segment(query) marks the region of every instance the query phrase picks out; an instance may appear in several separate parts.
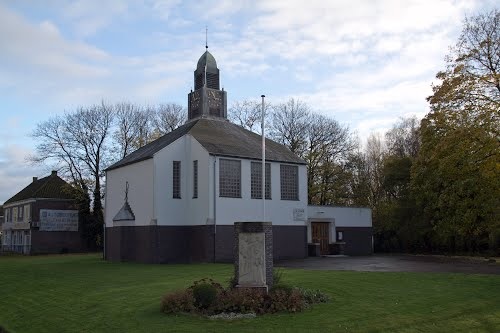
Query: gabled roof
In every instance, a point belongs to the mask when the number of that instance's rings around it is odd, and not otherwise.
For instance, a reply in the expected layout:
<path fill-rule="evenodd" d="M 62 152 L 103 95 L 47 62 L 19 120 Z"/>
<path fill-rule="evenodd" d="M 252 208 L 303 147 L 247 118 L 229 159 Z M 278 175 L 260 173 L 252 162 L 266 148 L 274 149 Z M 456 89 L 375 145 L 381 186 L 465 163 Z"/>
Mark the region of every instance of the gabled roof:
<path fill-rule="evenodd" d="M 71 186 L 62 179 L 54 172 L 49 176 L 35 180 L 19 192 L 5 202 L 3 205 L 15 202 L 35 198 L 67 199 L 74 199 L 71 193 Z"/>
<path fill-rule="evenodd" d="M 190 134 L 212 155 L 261 160 L 261 136 L 242 127 L 234 124 L 224 119 L 201 118 L 189 122 L 184 125 L 135 151 L 106 169 L 108 171 L 151 158 L 154 154 L 186 134 Z M 266 139 L 266 160 L 280 162 L 298 164 L 307 164 L 300 158 L 293 153 L 286 147 L 272 140 Z"/>

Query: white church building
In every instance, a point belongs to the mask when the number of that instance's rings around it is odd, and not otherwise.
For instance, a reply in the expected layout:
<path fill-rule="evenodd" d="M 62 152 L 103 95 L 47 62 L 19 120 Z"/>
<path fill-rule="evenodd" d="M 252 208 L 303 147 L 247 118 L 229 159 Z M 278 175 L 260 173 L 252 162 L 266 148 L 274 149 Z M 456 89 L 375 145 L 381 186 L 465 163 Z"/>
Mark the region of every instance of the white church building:
<path fill-rule="evenodd" d="M 261 136 L 227 121 L 227 92 L 220 89 L 218 68 L 214 58 L 207 50 L 199 60 L 194 75 L 194 90 L 188 95 L 188 121 L 182 126 L 132 153 L 106 169 L 105 214 L 105 255 L 107 260 L 159 263 L 216 261 L 233 261 L 234 222 L 263 221 L 262 186 Z M 371 210 L 364 208 L 307 207 L 307 171 L 305 162 L 286 147 L 266 138 L 265 196 L 266 220 L 272 222 L 274 259 L 303 258 L 308 256 L 308 244 L 318 243 L 322 254 L 329 254 L 337 243 L 348 254 L 368 254 L 372 252 Z"/>

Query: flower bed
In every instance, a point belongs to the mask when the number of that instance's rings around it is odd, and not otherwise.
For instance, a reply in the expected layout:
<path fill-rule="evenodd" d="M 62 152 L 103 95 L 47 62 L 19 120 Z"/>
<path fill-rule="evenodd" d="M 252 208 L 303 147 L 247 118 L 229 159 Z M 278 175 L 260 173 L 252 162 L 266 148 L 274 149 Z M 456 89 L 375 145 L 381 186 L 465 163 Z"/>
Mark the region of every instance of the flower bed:
<path fill-rule="evenodd" d="M 161 304 L 161 311 L 168 314 L 175 313 L 195 313 L 203 315 L 213 316 L 218 314 L 237 313 L 248 313 L 261 314 L 281 312 L 299 312 L 316 303 L 324 303 L 329 301 L 329 296 L 318 290 L 310 290 L 287 286 L 282 284 L 276 285 L 267 293 L 260 289 L 244 288 L 225 288 L 220 284 L 210 279 L 204 279 L 195 282 L 187 289 L 166 294 L 162 299 Z"/>

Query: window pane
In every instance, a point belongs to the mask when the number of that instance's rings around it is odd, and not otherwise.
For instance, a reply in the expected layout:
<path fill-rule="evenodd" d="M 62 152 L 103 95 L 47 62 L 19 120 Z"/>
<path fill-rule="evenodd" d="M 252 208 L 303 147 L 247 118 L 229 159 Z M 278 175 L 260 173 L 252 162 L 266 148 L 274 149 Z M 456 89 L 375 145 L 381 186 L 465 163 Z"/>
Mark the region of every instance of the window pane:
<path fill-rule="evenodd" d="M 197 198 L 198 196 L 198 161 L 196 160 L 194 161 L 193 162 L 193 198 Z"/>
<path fill-rule="evenodd" d="M 179 161 L 173 161 L 173 182 L 172 180 L 173 188 L 173 198 L 181 198 L 180 178 L 180 170 L 181 162 Z"/>
<path fill-rule="evenodd" d="M 298 166 L 288 165 L 280 165 L 280 175 L 281 197 L 282 200 L 298 200 Z"/>
<path fill-rule="evenodd" d="M 234 160 L 220 159 L 219 172 L 219 193 L 220 197 L 228 197 L 241 198 L 241 162 L 238 160 Z"/>
<path fill-rule="evenodd" d="M 262 163 L 256 162 L 251 162 L 251 199 L 262 199 Z M 265 183 L 265 187 L 266 194 L 265 192 L 266 199 L 271 199 L 271 168 L 270 163 L 266 163 L 265 168 L 266 176 Z"/>

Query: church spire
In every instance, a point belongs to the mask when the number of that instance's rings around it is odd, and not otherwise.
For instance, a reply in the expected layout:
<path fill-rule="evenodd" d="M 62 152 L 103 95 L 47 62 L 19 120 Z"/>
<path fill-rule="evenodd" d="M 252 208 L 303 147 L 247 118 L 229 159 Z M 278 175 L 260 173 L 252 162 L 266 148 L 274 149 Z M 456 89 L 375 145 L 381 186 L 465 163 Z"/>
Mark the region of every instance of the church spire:
<path fill-rule="evenodd" d="M 226 91 L 220 89 L 220 81 L 219 70 L 215 59 L 212 54 L 208 51 L 208 30 L 206 27 L 206 41 L 205 45 L 206 49 L 205 53 L 199 58 L 196 69 L 194 72 L 194 90 L 188 96 L 188 120 L 200 117 L 214 117 L 227 118 L 227 95 Z"/>

